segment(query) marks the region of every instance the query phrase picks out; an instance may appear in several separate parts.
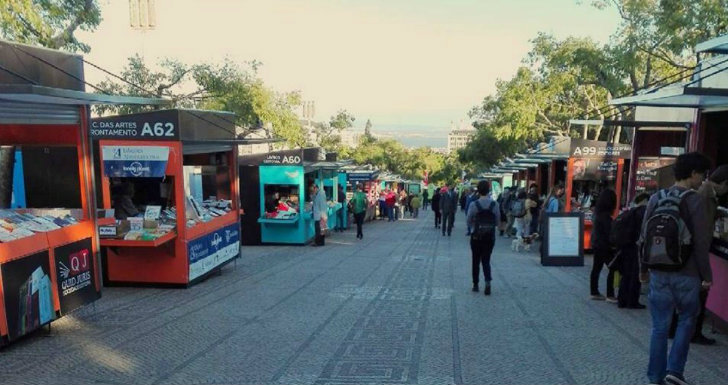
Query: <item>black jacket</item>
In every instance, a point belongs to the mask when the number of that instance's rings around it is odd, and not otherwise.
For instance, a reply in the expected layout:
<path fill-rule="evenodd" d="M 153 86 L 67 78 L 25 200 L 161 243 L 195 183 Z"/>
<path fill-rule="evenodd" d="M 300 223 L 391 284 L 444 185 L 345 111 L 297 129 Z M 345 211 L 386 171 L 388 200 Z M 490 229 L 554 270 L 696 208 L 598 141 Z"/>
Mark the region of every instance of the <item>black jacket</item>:
<path fill-rule="evenodd" d="M 440 207 L 439 204 L 441 196 L 442 195 L 438 193 L 434 193 L 431 202 L 434 211 L 440 211 Z"/>
<path fill-rule="evenodd" d="M 611 251 L 610 236 L 612 224 L 611 212 L 599 212 L 601 213 L 596 213 L 593 222 L 593 227 L 591 237 L 591 245 L 595 254 L 600 253 L 607 253 Z"/>

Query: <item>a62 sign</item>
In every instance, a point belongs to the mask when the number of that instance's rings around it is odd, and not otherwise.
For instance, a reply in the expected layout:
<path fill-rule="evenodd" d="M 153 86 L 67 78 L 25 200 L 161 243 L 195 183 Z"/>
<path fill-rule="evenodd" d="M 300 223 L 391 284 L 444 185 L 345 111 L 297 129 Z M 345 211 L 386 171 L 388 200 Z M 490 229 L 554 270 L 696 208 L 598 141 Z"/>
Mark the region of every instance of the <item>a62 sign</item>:
<path fill-rule="evenodd" d="M 162 122 L 157 122 L 152 124 L 148 123 L 144 123 L 141 133 L 141 136 L 169 137 L 174 137 L 175 133 L 175 127 L 173 123 L 169 122 L 164 123 Z"/>

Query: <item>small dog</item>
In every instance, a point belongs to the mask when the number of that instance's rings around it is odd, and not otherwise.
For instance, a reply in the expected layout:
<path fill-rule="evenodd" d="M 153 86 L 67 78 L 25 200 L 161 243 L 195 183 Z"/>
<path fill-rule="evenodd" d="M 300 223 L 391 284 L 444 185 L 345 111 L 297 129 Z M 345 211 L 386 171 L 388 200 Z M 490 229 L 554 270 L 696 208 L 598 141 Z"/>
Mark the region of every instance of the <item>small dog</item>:
<path fill-rule="evenodd" d="M 511 243 L 511 247 L 512 251 L 519 252 L 520 250 L 520 248 L 524 247 L 525 249 L 524 241 L 521 237 L 517 237 L 513 239 Z"/>

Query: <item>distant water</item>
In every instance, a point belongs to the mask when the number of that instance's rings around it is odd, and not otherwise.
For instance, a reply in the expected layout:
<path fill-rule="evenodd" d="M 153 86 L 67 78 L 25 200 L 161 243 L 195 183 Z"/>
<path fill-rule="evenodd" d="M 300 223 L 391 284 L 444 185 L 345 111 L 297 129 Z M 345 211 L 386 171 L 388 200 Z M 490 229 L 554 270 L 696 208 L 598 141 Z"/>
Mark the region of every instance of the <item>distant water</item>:
<path fill-rule="evenodd" d="M 447 148 L 447 136 L 449 131 L 449 127 L 420 126 L 413 125 L 375 125 L 373 131 L 377 135 L 395 139 L 407 147 L 422 147 Z"/>

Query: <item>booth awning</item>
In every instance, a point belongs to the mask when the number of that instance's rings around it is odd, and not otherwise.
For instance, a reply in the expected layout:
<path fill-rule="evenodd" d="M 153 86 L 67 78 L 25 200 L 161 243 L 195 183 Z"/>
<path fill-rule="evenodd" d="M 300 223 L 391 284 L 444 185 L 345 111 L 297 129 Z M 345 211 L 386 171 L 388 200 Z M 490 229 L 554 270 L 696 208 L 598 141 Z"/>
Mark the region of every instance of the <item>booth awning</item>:
<path fill-rule="evenodd" d="M 728 106 L 728 89 L 722 88 L 716 88 L 694 87 L 678 85 L 672 86 L 637 95 L 620 98 L 613 100 L 609 103 L 613 105 L 636 106 L 669 107 L 705 108 L 712 107 Z"/>
<path fill-rule="evenodd" d="M 91 105 L 102 104 L 125 105 L 167 105 L 171 103 L 169 99 L 125 96 L 99 94 L 73 90 L 40 86 L 27 84 L 0 84 L 0 100 L 12 102 L 16 102 L 57 105 Z"/>

